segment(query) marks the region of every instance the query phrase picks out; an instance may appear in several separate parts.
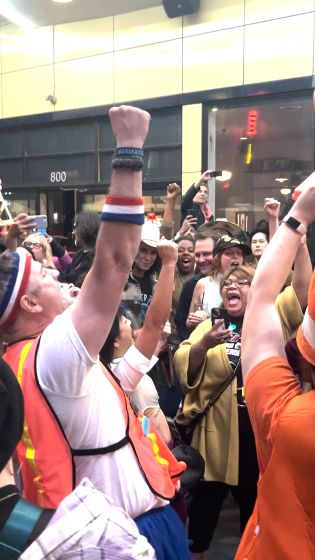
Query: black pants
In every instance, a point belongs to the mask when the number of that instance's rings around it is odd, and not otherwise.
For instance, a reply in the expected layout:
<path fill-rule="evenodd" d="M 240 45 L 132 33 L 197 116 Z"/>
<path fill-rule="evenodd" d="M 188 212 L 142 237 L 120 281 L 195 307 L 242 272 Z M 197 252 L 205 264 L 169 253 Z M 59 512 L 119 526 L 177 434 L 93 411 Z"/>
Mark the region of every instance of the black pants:
<path fill-rule="evenodd" d="M 210 544 L 216 527 L 223 502 L 230 490 L 240 509 L 240 528 L 242 533 L 245 529 L 247 522 L 251 515 L 255 504 L 257 493 L 257 484 L 259 472 L 254 437 L 253 432 L 240 434 L 239 473 L 239 482 L 238 486 L 230 486 L 224 483 L 212 481 L 201 482 L 193 489 L 193 496 L 189 510 L 189 525 L 188 538 L 194 542 L 189 549 L 193 552 L 203 552 L 208 550 Z"/>

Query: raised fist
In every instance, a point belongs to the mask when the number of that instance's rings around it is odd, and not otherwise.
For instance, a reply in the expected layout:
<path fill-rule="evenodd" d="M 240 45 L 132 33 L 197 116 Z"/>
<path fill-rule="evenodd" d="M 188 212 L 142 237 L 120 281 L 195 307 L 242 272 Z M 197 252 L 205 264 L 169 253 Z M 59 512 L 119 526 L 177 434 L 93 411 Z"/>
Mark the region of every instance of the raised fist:
<path fill-rule="evenodd" d="M 150 119 L 151 119 L 149 113 L 138 108 L 123 105 L 119 107 L 114 107 L 110 109 L 109 114 L 113 131 L 117 141 L 117 147 L 129 147 L 142 148 L 148 132 Z"/>
<path fill-rule="evenodd" d="M 176 200 L 180 192 L 180 187 L 176 183 L 172 183 L 167 186 L 167 200 Z"/>
<path fill-rule="evenodd" d="M 264 208 L 266 215 L 267 213 L 268 218 L 278 218 L 280 209 L 280 202 L 273 198 L 265 198 L 264 201 Z"/>
<path fill-rule="evenodd" d="M 177 262 L 178 256 L 178 248 L 177 244 L 171 241 L 162 238 L 157 245 L 158 253 L 164 265 L 170 264 L 175 266 Z"/>

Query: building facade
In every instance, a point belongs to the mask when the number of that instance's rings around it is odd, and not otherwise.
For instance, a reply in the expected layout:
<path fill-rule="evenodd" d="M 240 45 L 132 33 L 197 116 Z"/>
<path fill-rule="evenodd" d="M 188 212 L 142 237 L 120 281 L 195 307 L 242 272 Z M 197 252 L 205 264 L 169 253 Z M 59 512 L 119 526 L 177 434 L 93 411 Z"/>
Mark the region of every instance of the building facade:
<path fill-rule="evenodd" d="M 263 199 L 268 195 L 282 200 L 281 212 L 285 213 L 290 204 L 292 190 L 314 168 L 314 2 L 309 0 L 202 0 L 198 14 L 169 20 L 161 6 L 122 15 L 31 30 L 25 30 L 11 23 L 1 26 L 0 174 L 6 199 L 13 214 L 23 210 L 33 213 L 48 213 L 50 233 L 63 236 L 69 232 L 74 213 L 82 208 L 100 210 L 110 179 L 110 163 L 114 146 L 108 116 L 111 104 L 132 103 L 148 110 L 152 116 L 152 125 L 145 147 L 144 189 L 146 210 L 162 213 L 167 182 L 176 181 L 186 190 L 206 168 L 225 171 L 223 181 L 211 180 L 210 203 L 215 216 L 236 221 L 249 231 L 263 216 Z M 50 103 L 49 96 L 56 97 L 56 104 Z M 176 220 L 180 219 L 177 205 Z"/>

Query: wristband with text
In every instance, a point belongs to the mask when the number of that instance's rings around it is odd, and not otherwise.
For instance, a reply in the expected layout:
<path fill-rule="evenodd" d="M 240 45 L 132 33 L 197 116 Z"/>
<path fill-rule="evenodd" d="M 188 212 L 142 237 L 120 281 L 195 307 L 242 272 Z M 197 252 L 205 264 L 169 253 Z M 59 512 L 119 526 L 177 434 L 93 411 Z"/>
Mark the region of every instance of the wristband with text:
<path fill-rule="evenodd" d="M 115 158 L 127 157 L 128 158 L 136 156 L 137 157 L 143 157 L 143 150 L 139 148 L 125 147 L 120 147 L 115 150 Z"/>

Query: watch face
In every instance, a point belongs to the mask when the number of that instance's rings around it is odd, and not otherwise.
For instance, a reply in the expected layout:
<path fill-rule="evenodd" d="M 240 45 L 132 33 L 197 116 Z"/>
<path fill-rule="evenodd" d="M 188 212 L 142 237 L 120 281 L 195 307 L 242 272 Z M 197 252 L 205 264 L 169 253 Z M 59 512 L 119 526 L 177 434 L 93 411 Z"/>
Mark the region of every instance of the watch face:
<path fill-rule="evenodd" d="M 290 216 L 288 220 L 287 221 L 288 224 L 295 229 L 296 229 L 301 225 L 299 221 L 294 218 L 295 217 Z"/>

